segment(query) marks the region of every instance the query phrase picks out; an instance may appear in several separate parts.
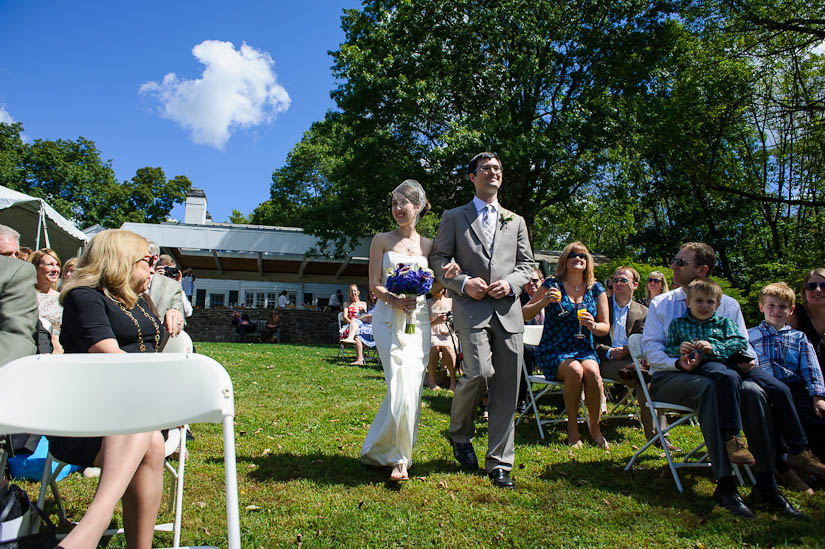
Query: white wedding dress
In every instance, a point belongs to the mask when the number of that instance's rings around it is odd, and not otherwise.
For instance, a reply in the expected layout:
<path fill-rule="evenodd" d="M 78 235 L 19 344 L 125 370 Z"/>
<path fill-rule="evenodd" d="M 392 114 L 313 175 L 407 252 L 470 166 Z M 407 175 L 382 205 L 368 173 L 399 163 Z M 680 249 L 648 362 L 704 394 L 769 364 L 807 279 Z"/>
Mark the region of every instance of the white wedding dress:
<path fill-rule="evenodd" d="M 405 334 L 407 315 L 402 311 L 392 308 L 380 300 L 373 311 L 373 334 L 385 374 L 387 393 L 365 439 L 361 451 L 361 463 L 373 466 L 394 466 L 400 464 L 411 465 L 411 457 L 417 434 L 422 389 L 430 348 L 430 325 L 429 310 L 424 296 L 419 296 L 412 318 L 415 326 L 415 334 Z M 415 263 L 423 268 L 427 268 L 427 259 L 422 256 L 409 256 L 390 251 L 385 253 L 383 260 L 384 281 L 388 267 L 393 269 L 400 263 L 406 264 Z"/>

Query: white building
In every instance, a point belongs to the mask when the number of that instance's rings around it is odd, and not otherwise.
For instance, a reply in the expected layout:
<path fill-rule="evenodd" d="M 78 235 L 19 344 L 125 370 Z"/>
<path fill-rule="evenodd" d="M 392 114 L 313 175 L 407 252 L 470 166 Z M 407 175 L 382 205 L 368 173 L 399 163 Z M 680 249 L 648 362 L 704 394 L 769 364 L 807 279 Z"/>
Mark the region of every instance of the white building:
<path fill-rule="evenodd" d="M 336 258 L 327 250 L 321 248 L 319 240 L 297 228 L 213 223 L 206 208 L 206 197 L 202 189 L 192 189 L 187 195 L 184 222 L 155 224 L 124 223 L 122 228 L 142 235 L 158 244 L 163 252 L 173 256 L 181 269 L 192 268 L 196 278 L 193 305 L 207 308 L 244 306 L 252 308 L 276 308 L 278 295 L 285 289 L 288 293 L 290 305 L 299 308 L 324 306 L 337 289 L 341 289 L 346 299 L 348 284 L 353 283 L 360 285 L 362 295 L 366 294 L 369 241 L 365 238 L 351 254 L 343 258 Z"/>

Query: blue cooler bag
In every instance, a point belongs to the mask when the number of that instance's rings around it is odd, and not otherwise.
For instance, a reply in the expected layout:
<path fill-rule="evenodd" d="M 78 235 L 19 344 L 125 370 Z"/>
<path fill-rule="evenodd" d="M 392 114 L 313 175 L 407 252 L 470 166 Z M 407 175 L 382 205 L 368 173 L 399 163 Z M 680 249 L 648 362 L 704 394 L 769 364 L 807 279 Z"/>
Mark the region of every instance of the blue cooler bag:
<path fill-rule="evenodd" d="M 42 477 L 43 470 L 48 454 L 48 440 L 44 435 L 40 440 L 35 450 L 32 454 L 19 454 L 8 459 L 8 464 L 12 477 L 16 479 L 26 479 L 40 481 Z M 84 468 L 73 465 L 68 465 L 61 471 L 56 480 L 61 480 L 73 472 L 82 470 Z M 57 467 L 57 463 L 51 462 L 52 473 Z"/>

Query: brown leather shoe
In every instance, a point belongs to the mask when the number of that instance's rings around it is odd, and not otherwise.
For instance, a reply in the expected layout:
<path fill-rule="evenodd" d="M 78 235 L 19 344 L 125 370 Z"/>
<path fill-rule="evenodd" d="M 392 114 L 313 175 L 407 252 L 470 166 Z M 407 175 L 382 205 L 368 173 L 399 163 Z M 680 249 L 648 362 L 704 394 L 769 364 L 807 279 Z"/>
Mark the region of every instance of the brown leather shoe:
<path fill-rule="evenodd" d="M 787 465 L 801 471 L 821 478 L 825 478 L 825 465 L 809 450 L 804 450 L 806 451 L 796 454 L 789 454 L 786 459 Z"/>
<path fill-rule="evenodd" d="M 814 490 L 800 478 L 792 468 L 790 468 L 785 471 L 776 475 L 777 482 L 782 486 L 792 491 L 806 493 L 809 495 L 814 495 Z"/>
<path fill-rule="evenodd" d="M 747 448 L 743 439 L 740 435 L 726 437 L 725 446 L 730 463 L 735 464 L 744 464 L 751 465 L 755 464 L 755 458 Z"/>

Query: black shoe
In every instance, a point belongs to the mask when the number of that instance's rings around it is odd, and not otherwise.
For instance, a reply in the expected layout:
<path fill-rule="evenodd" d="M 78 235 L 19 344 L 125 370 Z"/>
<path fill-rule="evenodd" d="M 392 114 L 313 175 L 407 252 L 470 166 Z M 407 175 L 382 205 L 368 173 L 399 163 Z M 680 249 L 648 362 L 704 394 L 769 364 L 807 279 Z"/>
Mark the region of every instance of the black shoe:
<path fill-rule="evenodd" d="M 712 496 L 714 501 L 736 516 L 751 519 L 755 518 L 754 513 L 746 506 L 741 497 L 735 490 L 731 491 L 721 491 L 717 488 Z"/>
<path fill-rule="evenodd" d="M 472 471 L 477 470 L 479 466 L 477 458 L 471 443 L 467 442 L 462 443 L 449 440 L 453 448 L 453 453 L 456 460 L 461 464 L 463 468 Z"/>
<path fill-rule="evenodd" d="M 515 484 L 509 475 L 509 472 L 501 468 L 497 468 L 488 474 L 489 478 L 493 481 L 493 484 L 497 487 L 502 488 L 515 489 Z"/>
<path fill-rule="evenodd" d="M 516 413 L 519 415 L 523 415 L 527 412 L 529 407 L 527 401 L 520 401 L 517 405 L 516 409 Z"/>
<path fill-rule="evenodd" d="M 786 516 L 799 519 L 808 520 L 807 516 L 797 509 L 793 507 L 791 503 L 776 489 L 764 491 L 754 487 L 751 493 L 751 498 L 754 505 L 760 505 Z"/>

